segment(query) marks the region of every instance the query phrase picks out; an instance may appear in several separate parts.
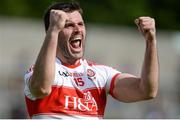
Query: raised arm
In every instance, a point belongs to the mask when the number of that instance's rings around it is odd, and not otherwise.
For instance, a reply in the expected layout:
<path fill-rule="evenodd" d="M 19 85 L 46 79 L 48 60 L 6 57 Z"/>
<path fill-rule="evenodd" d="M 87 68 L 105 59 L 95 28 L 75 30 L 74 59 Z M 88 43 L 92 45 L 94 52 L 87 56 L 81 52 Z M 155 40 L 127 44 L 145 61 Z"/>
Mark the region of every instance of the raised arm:
<path fill-rule="evenodd" d="M 67 18 L 66 13 L 62 11 L 58 10 L 51 10 L 50 15 L 50 23 L 48 31 L 46 33 L 45 39 L 40 51 L 37 59 L 35 65 L 33 74 L 30 80 L 30 85 L 29 83 L 30 90 L 33 95 L 38 98 L 41 98 L 51 93 L 51 86 L 55 77 L 55 63 L 56 53 L 58 41 L 58 35 L 61 30 L 64 26 L 65 22 Z"/>
<path fill-rule="evenodd" d="M 154 98 L 156 96 L 158 89 L 158 81 L 159 73 L 158 62 L 156 36 L 155 21 L 153 18 L 147 17 L 139 17 L 139 18 L 135 20 L 135 22 L 137 25 L 140 31 L 144 37 L 146 43 L 146 47 L 143 65 L 142 68 L 141 76 L 139 77 L 137 77 L 133 75 L 123 73 L 116 78 L 113 92 L 114 96 L 118 99 L 117 100 L 124 102 L 133 102 L 150 99 Z"/>

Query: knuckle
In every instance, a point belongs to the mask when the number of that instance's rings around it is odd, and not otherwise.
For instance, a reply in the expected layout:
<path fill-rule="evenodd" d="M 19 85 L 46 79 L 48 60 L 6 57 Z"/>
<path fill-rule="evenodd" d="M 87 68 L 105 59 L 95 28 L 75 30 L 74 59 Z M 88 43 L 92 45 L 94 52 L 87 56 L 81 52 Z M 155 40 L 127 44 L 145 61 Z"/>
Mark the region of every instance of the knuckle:
<path fill-rule="evenodd" d="M 53 13 L 57 12 L 53 9 L 49 12 Z"/>

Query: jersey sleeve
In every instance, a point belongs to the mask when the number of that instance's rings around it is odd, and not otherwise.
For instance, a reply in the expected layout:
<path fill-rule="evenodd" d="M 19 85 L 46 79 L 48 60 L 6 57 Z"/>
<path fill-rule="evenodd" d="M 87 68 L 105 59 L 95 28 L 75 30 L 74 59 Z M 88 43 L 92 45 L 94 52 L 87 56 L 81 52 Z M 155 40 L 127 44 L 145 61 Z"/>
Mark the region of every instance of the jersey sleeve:
<path fill-rule="evenodd" d="M 33 67 L 32 67 L 25 73 L 24 78 L 24 84 L 25 82 L 24 92 L 25 96 L 32 100 L 33 100 L 37 99 L 31 94 L 29 87 L 29 82 L 31 77 L 33 73 Z"/>
<path fill-rule="evenodd" d="M 115 79 L 118 78 L 116 77 L 122 73 L 120 72 L 115 69 L 110 67 L 106 67 L 107 78 L 106 85 L 106 89 L 109 94 L 113 97 L 114 97 L 113 92 Z"/>

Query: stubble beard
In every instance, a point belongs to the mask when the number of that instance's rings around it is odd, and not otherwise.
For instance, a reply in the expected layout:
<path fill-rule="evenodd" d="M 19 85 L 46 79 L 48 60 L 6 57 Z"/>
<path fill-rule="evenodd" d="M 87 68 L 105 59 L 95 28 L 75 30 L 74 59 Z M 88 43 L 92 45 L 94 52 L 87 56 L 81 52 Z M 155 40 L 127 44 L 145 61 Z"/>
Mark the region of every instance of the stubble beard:
<path fill-rule="evenodd" d="M 72 51 L 70 49 L 70 45 L 68 43 L 64 43 L 61 41 L 62 42 L 58 42 L 59 51 L 62 56 L 66 59 L 67 63 L 72 64 L 74 64 L 77 60 L 81 59 L 84 55 L 84 50 L 85 46 L 83 42 L 82 45 L 82 51 L 79 53 L 72 53 Z"/>

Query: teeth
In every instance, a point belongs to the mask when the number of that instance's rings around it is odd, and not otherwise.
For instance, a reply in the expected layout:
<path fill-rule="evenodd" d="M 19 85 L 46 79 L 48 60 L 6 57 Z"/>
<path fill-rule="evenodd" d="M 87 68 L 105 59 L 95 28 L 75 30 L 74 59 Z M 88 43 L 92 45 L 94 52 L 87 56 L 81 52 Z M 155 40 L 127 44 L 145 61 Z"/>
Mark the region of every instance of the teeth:
<path fill-rule="evenodd" d="M 82 38 L 80 37 L 75 37 L 74 40 L 78 40 Z"/>
<path fill-rule="evenodd" d="M 83 38 L 79 35 L 78 35 L 74 37 L 73 36 L 73 40 L 81 40 Z"/>

